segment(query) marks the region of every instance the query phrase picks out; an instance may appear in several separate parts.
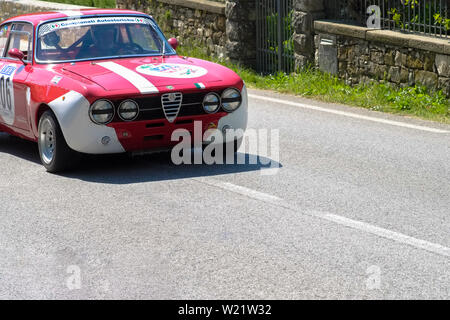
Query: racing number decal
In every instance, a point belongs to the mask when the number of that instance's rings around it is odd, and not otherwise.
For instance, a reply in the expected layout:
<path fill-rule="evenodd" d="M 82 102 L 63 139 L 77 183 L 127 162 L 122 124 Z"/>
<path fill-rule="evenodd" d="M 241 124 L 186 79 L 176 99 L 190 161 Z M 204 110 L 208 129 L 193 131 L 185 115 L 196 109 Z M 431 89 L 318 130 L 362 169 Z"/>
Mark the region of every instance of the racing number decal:
<path fill-rule="evenodd" d="M 16 66 L 12 65 L 6 65 L 1 68 L 0 73 L 0 116 L 7 125 L 13 125 L 15 116 L 14 93 L 13 78 L 16 70 Z"/>
<path fill-rule="evenodd" d="M 10 79 L 6 77 L 2 76 L 0 78 L 0 99 L 2 107 L 10 112 L 11 112 L 12 108 L 11 94 L 10 89 L 9 82 L 10 84 Z"/>

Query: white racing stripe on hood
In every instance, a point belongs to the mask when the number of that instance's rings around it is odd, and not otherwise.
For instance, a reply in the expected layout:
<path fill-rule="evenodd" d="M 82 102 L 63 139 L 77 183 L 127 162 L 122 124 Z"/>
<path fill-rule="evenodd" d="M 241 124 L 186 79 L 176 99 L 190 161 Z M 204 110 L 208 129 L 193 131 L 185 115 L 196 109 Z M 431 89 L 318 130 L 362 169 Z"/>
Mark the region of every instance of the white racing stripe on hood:
<path fill-rule="evenodd" d="M 158 93 L 159 91 L 152 83 L 142 76 L 135 72 L 125 67 L 114 62 L 108 61 L 110 62 L 103 62 L 96 64 L 113 72 L 122 77 L 128 81 L 134 86 L 143 94 Z"/>

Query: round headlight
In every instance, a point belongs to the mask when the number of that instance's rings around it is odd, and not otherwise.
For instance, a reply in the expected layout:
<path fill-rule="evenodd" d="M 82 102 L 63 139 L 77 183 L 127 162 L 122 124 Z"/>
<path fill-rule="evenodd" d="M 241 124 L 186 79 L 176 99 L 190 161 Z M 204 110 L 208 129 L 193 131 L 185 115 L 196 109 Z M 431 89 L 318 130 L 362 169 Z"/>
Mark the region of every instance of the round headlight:
<path fill-rule="evenodd" d="M 113 104 L 110 101 L 103 99 L 97 101 L 93 104 L 91 106 L 89 114 L 92 121 L 97 124 L 101 124 L 102 125 L 107 124 L 113 120 L 115 112 Z"/>
<path fill-rule="evenodd" d="M 217 94 L 213 93 L 208 93 L 204 98 L 203 103 L 203 107 L 206 113 L 214 113 L 218 111 L 220 107 L 220 98 Z"/>
<path fill-rule="evenodd" d="M 139 107 L 137 103 L 135 101 L 131 100 L 124 100 L 120 105 L 118 111 L 119 116 L 122 120 L 127 121 L 131 121 L 137 118 L 137 117 L 139 113 Z"/>
<path fill-rule="evenodd" d="M 242 99 L 240 91 L 234 88 L 230 88 L 225 90 L 222 94 L 222 99 L 221 97 L 222 103 L 222 108 L 227 112 L 232 112 L 239 108 L 240 104 L 241 106 Z"/>

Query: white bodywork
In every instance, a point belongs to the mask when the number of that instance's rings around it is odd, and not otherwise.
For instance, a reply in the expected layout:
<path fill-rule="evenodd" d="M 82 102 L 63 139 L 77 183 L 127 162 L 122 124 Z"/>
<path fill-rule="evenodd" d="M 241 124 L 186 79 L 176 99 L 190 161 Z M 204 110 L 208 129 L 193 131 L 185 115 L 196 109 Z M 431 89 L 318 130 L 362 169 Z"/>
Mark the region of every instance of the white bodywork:
<path fill-rule="evenodd" d="M 218 126 L 218 130 L 223 131 L 224 126 L 228 126 L 229 129 L 240 130 L 244 131 L 247 129 L 248 117 L 248 98 L 247 89 L 245 85 L 244 85 L 241 93 L 242 97 L 242 104 L 235 112 L 231 113 L 224 117 L 219 120 Z"/>
<path fill-rule="evenodd" d="M 107 126 L 94 124 L 89 117 L 89 111 L 90 105 L 87 99 L 79 93 L 74 91 L 71 91 L 52 101 L 49 105 L 55 114 L 59 122 L 62 131 L 68 145 L 75 151 L 92 154 L 99 154 L 122 153 L 125 151 L 118 139 L 115 129 Z M 111 138 L 109 143 L 105 145 L 101 143 L 104 136 Z"/>

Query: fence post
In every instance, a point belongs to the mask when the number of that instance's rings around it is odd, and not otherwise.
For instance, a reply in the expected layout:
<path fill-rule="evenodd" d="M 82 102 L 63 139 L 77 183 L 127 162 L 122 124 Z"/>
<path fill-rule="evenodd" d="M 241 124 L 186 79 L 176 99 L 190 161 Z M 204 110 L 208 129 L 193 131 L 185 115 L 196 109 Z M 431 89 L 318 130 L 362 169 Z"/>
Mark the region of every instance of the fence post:
<path fill-rule="evenodd" d="M 282 60 L 283 54 L 283 45 L 282 24 L 282 15 L 281 0 L 277 0 L 277 13 L 278 11 L 277 18 L 277 29 L 278 49 L 278 70 L 283 70 L 283 58 Z"/>
<path fill-rule="evenodd" d="M 226 20 L 227 46 L 226 44 L 228 58 L 233 61 L 238 62 L 250 68 L 256 68 L 256 47 L 257 47 L 255 34 L 256 32 L 256 0 L 226 0 L 226 6 L 225 13 L 227 21 Z"/>
<path fill-rule="evenodd" d="M 294 6 L 294 17 L 293 21 L 294 27 L 294 39 L 295 61 L 295 68 L 300 69 L 308 65 L 314 63 L 315 48 L 314 41 L 314 20 L 320 19 L 325 17 L 324 0 L 296 0 Z"/>

